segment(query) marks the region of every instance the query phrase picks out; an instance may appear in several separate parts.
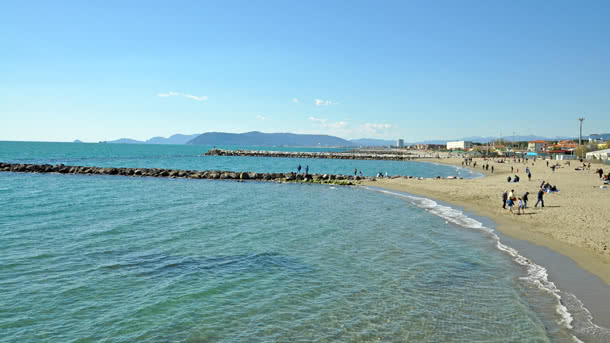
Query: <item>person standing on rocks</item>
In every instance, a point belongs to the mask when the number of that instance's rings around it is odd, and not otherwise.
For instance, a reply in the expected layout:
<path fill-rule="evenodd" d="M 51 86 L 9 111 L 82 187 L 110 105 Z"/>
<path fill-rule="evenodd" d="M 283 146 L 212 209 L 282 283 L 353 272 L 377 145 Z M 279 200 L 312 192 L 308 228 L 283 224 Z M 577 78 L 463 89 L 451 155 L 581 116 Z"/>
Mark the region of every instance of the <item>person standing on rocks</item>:
<path fill-rule="evenodd" d="M 305 176 L 309 175 L 308 174 L 309 167 L 310 166 L 306 165 L 305 170 Z"/>
<path fill-rule="evenodd" d="M 357 176 L 357 173 L 358 171 L 356 167 L 354 171 L 354 176 Z"/>
<path fill-rule="evenodd" d="M 299 175 L 302 168 L 300 164 L 299 164 L 297 168 L 297 172 Z"/>

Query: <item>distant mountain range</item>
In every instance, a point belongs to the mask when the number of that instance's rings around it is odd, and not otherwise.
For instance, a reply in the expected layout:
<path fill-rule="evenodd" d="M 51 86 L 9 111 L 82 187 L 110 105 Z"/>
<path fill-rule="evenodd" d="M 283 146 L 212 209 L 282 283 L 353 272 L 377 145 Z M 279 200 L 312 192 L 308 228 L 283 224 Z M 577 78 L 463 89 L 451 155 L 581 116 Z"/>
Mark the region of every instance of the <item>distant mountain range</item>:
<path fill-rule="evenodd" d="M 441 140 L 428 140 L 410 143 L 404 143 L 407 144 L 445 144 L 449 141 L 470 141 L 476 143 L 485 143 L 493 141 L 502 140 L 511 142 L 512 141 L 518 142 L 521 141 L 530 141 L 539 140 L 552 141 L 561 140 L 574 139 L 574 137 L 561 136 L 553 137 L 547 137 L 532 135 L 525 135 L 519 136 L 514 136 L 490 137 L 474 136 L 461 138 L 457 139 Z M 588 139 L 588 137 L 583 136 L 583 139 Z"/>
<path fill-rule="evenodd" d="M 206 145 L 239 145 L 262 146 L 337 146 L 345 147 L 360 146 L 395 146 L 397 141 L 367 138 L 347 140 L 342 138 L 328 135 L 298 134 L 290 133 L 265 133 L 254 131 L 253 132 L 239 133 L 209 132 L 201 134 L 194 134 L 190 135 L 178 134 L 173 135 L 167 138 L 163 137 L 154 137 L 144 141 L 125 138 L 103 142 L 105 143 L 128 144 L 183 144 Z M 429 140 L 413 142 L 405 142 L 405 145 L 416 144 L 445 144 L 449 141 L 461 140 L 470 141 L 477 143 L 485 143 L 501 139 L 505 141 L 559 140 L 574 139 L 574 137 L 560 136 L 552 138 L 534 135 L 521 135 L 517 136 L 488 137 L 478 136 L 465 137 L 457 139 L 439 140 Z M 588 139 L 588 136 L 583 136 L 583 139 Z"/>
<path fill-rule="evenodd" d="M 372 138 L 364 138 L 360 139 L 353 139 L 349 141 L 355 144 L 355 145 L 362 146 L 385 146 L 396 145 L 396 141 L 394 140 L 370 139 Z"/>
<path fill-rule="evenodd" d="M 186 144 L 203 145 L 249 145 L 253 146 L 257 145 L 266 146 L 353 146 L 354 143 L 338 137 L 326 135 L 300 134 L 286 133 L 265 133 L 254 131 L 250 132 L 237 134 L 233 133 L 211 132 L 202 134 L 191 140 Z"/>
<path fill-rule="evenodd" d="M 168 138 L 160 137 L 154 137 L 149 139 L 145 141 L 136 140 L 127 138 L 123 138 L 115 140 L 109 141 L 105 141 L 105 143 L 124 144 L 187 144 L 191 140 L 195 138 L 201 134 L 184 135 L 182 134 L 174 134 Z"/>

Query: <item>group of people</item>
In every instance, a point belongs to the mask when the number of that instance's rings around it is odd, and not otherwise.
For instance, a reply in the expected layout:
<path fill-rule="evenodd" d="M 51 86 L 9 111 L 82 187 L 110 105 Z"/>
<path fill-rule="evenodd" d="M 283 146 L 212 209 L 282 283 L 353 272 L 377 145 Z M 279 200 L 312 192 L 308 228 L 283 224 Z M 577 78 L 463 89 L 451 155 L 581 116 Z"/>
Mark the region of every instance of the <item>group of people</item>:
<path fill-rule="evenodd" d="M 516 173 L 513 178 L 509 175 L 507 178 L 507 182 L 509 183 L 511 182 L 516 183 L 520 181 L 520 178 Z M 529 181 L 531 181 L 531 176 L 532 178 L 531 170 L 527 166 L 525 171 Z M 511 167 L 511 172 L 515 171 L 514 170 L 512 166 Z M 517 174 L 519 171 L 519 169 L 517 169 Z"/>
<path fill-rule="evenodd" d="M 502 195 L 502 201 L 503 203 L 502 208 L 506 210 L 507 206 L 510 213 L 515 214 L 514 209 L 515 205 L 517 208 L 517 215 L 525 214 L 525 210 L 526 210 L 529 199 L 529 192 L 526 192 L 520 197 L 515 196 L 513 189 L 509 193 L 505 190 Z M 545 191 L 541 187 L 537 195 L 537 201 L 534 207 L 538 207 L 539 203 L 544 208 L 544 195 Z"/>
<path fill-rule="evenodd" d="M 604 175 L 604 173 L 603 168 L 600 168 L 596 170 L 596 172 L 599 176 L 601 181 L 605 183 L 606 184 L 610 183 L 610 172 L 606 175 Z"/>
<path fill-rule="evenodd" d="M 304 175 L 306 176 L 308 175 L 309 167 L 307 164 L 304 171 Z M 302 169 L 302 166 L 299 164 L 297 168 L 297 172 L 299 175 Z"/>
<path fill-rule="evenodd" d="M 544 192 L 549 193 L 553 192 L 557 192 L 559 191 L 556 186 L 546 182 L 543 180 L 540 186 L 540 189 Z"/>
<path fill-rule="evenodd" d="M 517 209 L 517 213 L 516 214 L 520 215 L 521 214 L 525 214 L 525 209 L 527 208 L 527 204 L 529 195 L 529 192 L 525 192 L 521 197 L 516 197 L 514 194 L 514 190 L 511 190 L 509 194 L 505 189 L 502 195 L 503 205 L 503 209 L 506 209 L 508 205 L 509 212 L 515 214 L 513 209 L 516 205 Z"/>

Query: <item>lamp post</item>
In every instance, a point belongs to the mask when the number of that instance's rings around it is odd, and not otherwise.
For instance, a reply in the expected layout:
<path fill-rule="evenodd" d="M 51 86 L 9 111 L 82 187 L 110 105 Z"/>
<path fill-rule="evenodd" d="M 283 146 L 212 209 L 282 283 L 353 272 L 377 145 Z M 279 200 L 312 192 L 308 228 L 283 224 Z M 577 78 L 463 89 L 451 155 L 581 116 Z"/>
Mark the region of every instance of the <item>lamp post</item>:
<path fill-rule="evenodd" d="M 579 141 L 579 149 L 581 148 L 582 140 L 582 124 L 585 119 L 584 117 L 580 117 L 582 118 L 578 118 L 578 119 L 580 123 Z M 584 151 L 581 151 L 581 158 L 583 158 Z"/>

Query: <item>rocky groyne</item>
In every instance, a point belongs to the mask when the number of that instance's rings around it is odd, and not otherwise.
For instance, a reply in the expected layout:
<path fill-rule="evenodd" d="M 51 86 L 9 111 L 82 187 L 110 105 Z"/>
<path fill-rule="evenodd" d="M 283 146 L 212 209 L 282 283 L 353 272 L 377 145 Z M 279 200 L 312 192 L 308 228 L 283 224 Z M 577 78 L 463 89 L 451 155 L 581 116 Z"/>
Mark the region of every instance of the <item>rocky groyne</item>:
<path fill-rule="evenodd" d="M 265 173 L 210 170 L 203 171 L 150 168 L 120 168 L 65 165 L 61 164 L 56 165 L 42 164 L 13 164 L 0 162 L 0 171 L 9 172 L 42 173 L 75 174 L 102 175 L 117 175 L 133 177 L 152 177 L 175 178 L 204 179 L 217 179 L 243 181 L 247 180 L 280 182 L 325 183 L 329 183 L 343 185 L 355 185 L 358 181 L 365 180 L 374 181 L 376 178 L 346 175 L 324 174 L 298 174 L 293 172 L 289 173 Z"/>
<path fill-rule="evenodd" d="M 356 151 L 342 152 L 305 152 L 283 151 L 246 150 L 235 150 L 211 149 L 203 155 L 210 156 L 239 156 L 262 157 L 296 158 L 336 159 L 363 160 L 381 160 L 408 161 L 417 158 L 417 156 L 401 153 L 397 153 L 385 152 L 381 153 L 377 152 Z"/>

